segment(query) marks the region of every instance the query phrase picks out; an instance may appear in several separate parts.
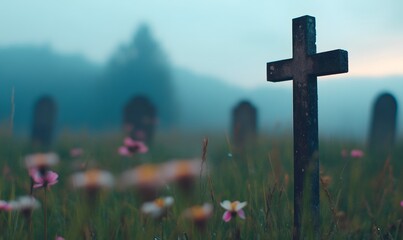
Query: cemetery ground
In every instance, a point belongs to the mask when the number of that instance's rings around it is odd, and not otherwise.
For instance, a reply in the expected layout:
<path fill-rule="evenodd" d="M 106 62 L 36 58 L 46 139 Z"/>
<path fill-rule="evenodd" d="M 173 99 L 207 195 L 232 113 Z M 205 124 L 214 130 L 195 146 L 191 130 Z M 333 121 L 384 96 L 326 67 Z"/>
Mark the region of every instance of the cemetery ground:
<path fill-rule="evenodd" d="M 54 239 L 57 235 L 69 239 L 292 239 L 293 215 L 293 142 L 291 133 L 274 136 L 261 136 L 241 152 L 236 150 L 226 136 L 206 133 L 208 143 L 199 135 L 159 134 L 147 153 L 122 156 L 118 154 L 118 148 L 122 145 L 123 135 L 97 135 L 64 133 L 59 135 L 51 150 L 61 158 L 59 164 L 50 168 L 59 175 L 57 183 L 46 188 L 34 188 L 32 194 L 41 205 L 30 214 L 26 212 L 0 210 L 0 239 L 46 239 Z M 399 173 L 403 167 L 403 138 L 396 141 L 394 151 L 388 156 L 378 156 L 365 147 L 365 142 L 341 139 L 320 138 L 319 153 L 321 172 L 320 197 L 320 227 L 322 239 L 403 239 L 403 176 Z M 160 165 L 174 159 L 196 159 L 205 173 L 198 172 L 186 179 L 187 183 L 171 182 L 157 189 L 156 197 L 173 197 L 173 203 L 158 217 L 141 212 L 147 193 L 141 188 L 122 188 L 120 181 L 122 173 L 130 169 L 148 164 Z M 30 193 L 31 181 L 24 163 L 25 156 L 32 153 L 28 141 L 3 133 L 0 137 L 0 166 L 2 171 L 0 181 L 0 199 L 8 202 Z M 105 189 L 73 189 L 70 177 L 78 171 L 90 170 L 94 168 L 109 171 L 116 181 L 113 187 Z M 244 208 L 245 220 L 233 213 L 230 222 L 223 221 L 224 208 L 219 204 L 226 200 L 248 202 Z M 71 156 L 70 151 L 75 147 L 84 151 L 76 156 Z M 211 204 L 212 212 L 209 207 L 188 209 L 195 206 L 201 206 L 206 203 Z"/>

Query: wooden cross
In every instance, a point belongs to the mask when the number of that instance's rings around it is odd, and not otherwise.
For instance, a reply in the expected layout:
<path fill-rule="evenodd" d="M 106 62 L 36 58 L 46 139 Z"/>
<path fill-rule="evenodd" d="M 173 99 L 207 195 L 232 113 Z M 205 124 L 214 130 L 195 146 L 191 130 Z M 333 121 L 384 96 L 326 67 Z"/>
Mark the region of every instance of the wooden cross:
<path fill-rule="evenodd" d="M 315 18 L 310 16 L 303 16 L 293 19 L 293 58 L 274 62 L 267 63 L 267 81 L 276 82 L 293 79 L 293 121 L 294 143 L 294 222 L 293 239 L 308 238 L 320 239 L 319 224 L 319 167 L 318 144 L 318 120 L 317 87 L 317 76 L 321 76 L 348 72 L 348 55 L 347 51 L 341 50 L 335 50 L 316 54 L 316 41 Z M 304 207 L 309 209 L 304 211 Z"/>

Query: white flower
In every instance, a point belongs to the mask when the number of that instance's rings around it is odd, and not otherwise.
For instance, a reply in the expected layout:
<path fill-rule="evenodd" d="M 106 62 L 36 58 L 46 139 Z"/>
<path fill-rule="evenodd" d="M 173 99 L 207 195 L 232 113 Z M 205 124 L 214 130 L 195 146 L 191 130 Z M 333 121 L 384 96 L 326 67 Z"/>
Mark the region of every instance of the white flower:
<path fill-rule="evenodd" d="M 237 201 L 231 202 L 227 200 L 226 200 L 219 204 L 226 210 L 223 216 L 223 220 L 226 222 L 228 222 L 232 219 L 231 218 L 236 216 L 237 214 L 241 219 L 245 219 L 245 214 L 243 210 L 242 210 L 247 204 L 247 202 L 241 202 Z"/>
<path fill-rule="evenodd" d="M 193 159 L 189 160 L 176 160 L 168 162 L 163 165 L 163 170 L 164 176 L 167 180 L 168 181 L 176 181 L 189 180 L 194 178 L 200 176 L 202 160 L 200 159 Z"/>
<path fill-rule="evenodd" d="M 16 200 L 12 201 L 9 203 L 11 207 L 12 210 L 23 211 L 28 211 L 36 209 L 40 207 L 40 204 L 34 197 L 30 196 L 24 196 L 20 197 Z"/>
<path fill-rule="evenodd" d="M 197 224 L 205 222 L 209 217 L 211 217 L 213 209 L 213 206 L 209 203 L 205 203 L 201 206 L 194 206 L 185 210 L 183 213 L 183 216 L 192 220 Z"/>
<path fill-rule="evenodd" d="M 35 168 L 46 168 L 52 166 L 53 166 L 59 163 L 59 158 L 57 154 L 55 153 L 38 153 L 34 154 L 31 154 L 26 156 L 25 159 L 25 164 L 28 169 Z"/>
<path fill-rule="evenodd" d="M 133 169 L 125 171 L 121 176 L 121 183 L 123 187 L 127 187 L 132 186 L 142 188 L 158 188 L 163 186 L 165 182 L 161 173 L 159 165 L 148 164 L 144 164 Z"/>
<path fill-rule="evenodd" d="M 155 200 L 150 202 L 146 202 L 142 205 L 141 210 L 143 213 L 149 215 L 154 218 L 158 218 L 162 216 L 166 211 L 167 209 L 173 205 L 174 201 L 173 197 L 169 196 L 169 197 L 155 199 Z"/>
<path fill-rule="evenodd" d="M 114 183 L 114 178 L 112 174 L 106 171 L 105 171 L 94 169 L 90 170 L 88 170 L 84 172 L 76 173 L 71 176 L 71 182 L 73 187 L 76 188 L 85 188 L 89 189 L 104 188 L 109 188 L 113 187 Z"/>

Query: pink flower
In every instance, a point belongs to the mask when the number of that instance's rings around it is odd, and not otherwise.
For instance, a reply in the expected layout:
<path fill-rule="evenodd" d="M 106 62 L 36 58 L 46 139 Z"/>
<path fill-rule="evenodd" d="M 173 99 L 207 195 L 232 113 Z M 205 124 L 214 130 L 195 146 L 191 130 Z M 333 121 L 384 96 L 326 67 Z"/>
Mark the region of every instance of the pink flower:
<path fill-rule="evenodd" d="M 353 149 L 352 151 L 351 149 L 350 156 L 353 158 L 362 158 L 364 154 L 364 152 L 362 150 L 358 149 Z"/>
<path fill-rule="evenodd" d="M 228 222 L 232 219 L 231 218 L 236 216 L 237 214 L 241 219 L 245 219 L 245 214 L 243 210 L 242 210 L 247 204 L 247 202 L 242 202 L 242 203 L 238 201 L 231 202 L 227 200 L 226 200 L 219 204 L 226 210 L 223 216 L 223 220 L 226 222 Z"/>
<path fill-rule="evenodd" d="M 400 203 L 400 206 L 403 207 L 403 199 Z"/>
<path fill-rule="evenodd" d="M 55 239 L 56 240 L 64 240 L 66 239 L 60 236 L 56 236 Z"/>
<path fill-rule="evenodd" d="M 51 186 L 57 183 L 58 181 L 58 174 L 52 171 L 48 171 L 43 175 L 41 175 L 39 171 L 36 169 L 31 169 L 30 168 L 29 173 L 34 183 L 33 187 L 36 188 Z"/>
<path fill-rule="evenodd" d="M 136 153 L 144 153 L 148 152 L 148 148 L 143 142 L 134 140 L 129 137 L 128 137 L 124 139 L 124 145 L 120 147 L 119 146 L 118 152 L 120 155 L 125 156 L 131 156 Z"/>
<path fill-rule="evenodd" d="M 12 209 L 10 204 L 5 201 L 1 200 L 0 201 L 0 211 L 10 211 Z"/>
<path fill-rule="evenodd" d="M 79 148 L 74 148 L 70 150 L 70 156 L 74 158 L 82 156 L 83 152 L 83 149 Z"/>

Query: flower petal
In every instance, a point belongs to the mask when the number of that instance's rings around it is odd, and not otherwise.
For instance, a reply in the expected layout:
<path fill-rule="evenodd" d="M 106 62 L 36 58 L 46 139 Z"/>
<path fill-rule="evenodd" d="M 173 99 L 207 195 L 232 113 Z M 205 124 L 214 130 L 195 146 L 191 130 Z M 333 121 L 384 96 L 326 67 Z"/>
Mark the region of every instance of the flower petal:
<path fill-rule="evenodd" d="M 120 147 L 119 146 L 118 152 L 120 155 L 125 156 L 131 156 L 131 154 L 128 148 L 124 146 Z"/>
<path fill-rule="evenodd" d="M 221 203 L 220 204 L 223 208 L 227 210 L 231 210 L 231 202 L 228 200 L 226 200 Z"/>
<path fill-rule="evenodd" d="M 124 140 L 124 145 L 127 146 L 132 146 L 136 144 L 136 140 L 135 142 L 132 138 L 128 137 L 126 137 Z"/>
<path fill-rule="evenodd" d="M 241 219 L 245 219 L 245 213 L 242 209 L 238 211 L 237 210 L 237 214 Z"/>
<path fill-rule="evenodd" d="M 37 183 L 33 185 L 33 188 L 39 188 L 44 186 L 43 183 Z"/>
<path fill-rule="evenodd" d="M 238 211 L 245 207 L 247 204 L 247 202 L 241 202 L 243 203 L 238 202 L 238 204 L 236 206 L 235 211 Z"/>
<path fill-rule="evenodd" d="M 48 171 L 46 175 L 47 180 L 49 183 L 56 182 L 57 182 L 57 180 L 59 176 L 58 174 L 52 171 Z"/>
<path fill-rule="evenodd" d="M 230 211 L 225 211 L 224 216 L 223 214 L 223 219 L 225 222 L 229 222 L 230 221 L 232 216 Z"/>
<path fill-rule="evenodd" d="M 147 153 L 148 151 L 148 147 L 144 144 L 140 142 L 138 145 L 138 152 L 141 153 Z"/>
<path fill-rule="evenodd" d="M 32 179 L 35 183 L 43 183 L 44 180 L 42 176 L 41 176 L 39 172 L 36 168 L 32 168 L 30 169 L 29 170 L 29 174 Z"/>
<path fill-rule="evenodd" d="M 143 204 L 141 208 L 141 211 L 146 214 L 149 214 L 157 210 L 159 208 L 152 202 L 147 202 Z"/>
<path fill-rule="evenodd" d="M 351 151 L 350 156 L 353 158 L 362 158 L 364 156 L 364 152 L 362 150 L 358 149 L 354 149 L 352 150 Z"/>
<path fill-rule="evenodd" d="M 56 180 L 55 181 L 49 182 L 48 182 L 47 186 L 51 186 L 56 184 L 57 183 L 59 182 Z"/>
<path fill-rule="evenodd" d="M 174 198 L 170 196 L 169 196 L 165 198 L 164 201 L 165 207 L 169 207 L 173 205 L 174 201 Z"/>

